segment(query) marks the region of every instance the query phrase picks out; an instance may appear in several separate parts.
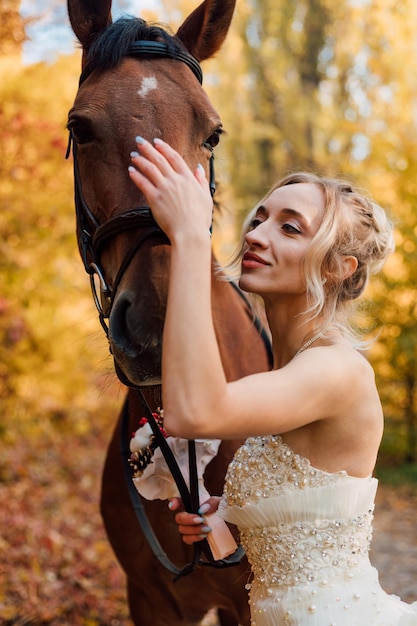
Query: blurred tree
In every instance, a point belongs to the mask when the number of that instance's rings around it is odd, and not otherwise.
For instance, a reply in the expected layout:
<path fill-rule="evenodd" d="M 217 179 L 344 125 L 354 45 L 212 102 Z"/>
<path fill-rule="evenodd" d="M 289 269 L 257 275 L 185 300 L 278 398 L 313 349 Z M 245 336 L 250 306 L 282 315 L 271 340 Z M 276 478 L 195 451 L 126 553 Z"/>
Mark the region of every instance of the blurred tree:
<path fill-rule="evenodd" d="M 20 4 L 20 0 L 2 0 L 0 7 L 0 56 L 9 55 L 20 55 L 22 45 L 25 39 L 25 35 L 24 22 L 19 12 Z"/>
<path fill-rule="evenodd" d="M 375 366 L 389 430 L 394 425 L 398 432 L 403 432 L 402 458 L 409 463 L 417 461 L 417 198 L 415 151 L 417 136 L 417 84 L 409 78 L 417 72 L 417 45 L 413 25 L 417 17 L 417 7 L 415 2 L 408 0 L 398 3 L 388 0 L 382 2 L 375 0 L 367 7 L 373 18 L 366 19 L 365 7 L 355 13 L 351 26 L 359 41 L 355 77 L 356 89 L 351 88 L 351 109 L 354 113 L 357 139 L 352 167 L 355 177 L 369 189 L 380 203 L 390 209 L 396 226 L 397 251 L 381 278 L 370 293 L 378 309 L 383 331 L 371 355 Z"/>
<path fill-rule="evenodd" d="M 417 16 L 417 4 L 412 0 L 345 0 L 336 4 L 331 0 L 239 0 L 229 36 L 218 58 L 203 64 L 206 89 L 223 119 L 227 133 L 216 152 L 216 173 L 220 180 L 220 199 L 235 210 L 240 219 L 276 178 L 293 169 L 310 169 L 353 178 L 393 213 L 397 228 L 397 252 L 369 293 L 374 303 L 372 312 L 383 329 L 372 354 L 388 424 L 405 425 L 402 454 L 409 462 L 416 458 L 417 368 L 416 288 L 417 282 L 417 190 L 414 152 L 417 136 L 417 84 L 411 78 L 417 71 L 417 43 L 413 29 Z M 48 409 L 73 402 L 80 408 L 86 404 L 96 346 L 86 346 L 82 334 L 100 333 L 75 245 L 71 168 L 62 161 L 65 150 L 65 116 L 75 92 L 79 59 L 60 60 L 54 67 L 3 68 L 1 79 L 0 131 L 4 145 L 0 157 L 0 195 L 3 210 L 0 216 L 1 261 L 0 324 L 1 353 L 0 384 L 4 384 L 0 402 L 19 394 L 20 407 L 29 407 L 41 394 Z M 174 29 L 197 4 L 192 0 L 165 0 L 162 15 L 148 14 L 143 16 L 169 23 Z M 18 3 L 3 3 L 0 12 Z M 106 349 L 100 337 L 100 349 Z"/>
<path fill-rule="evenodd" d="M 72 168 L 64 159 L 67 141 L 65 127 L 66 115 L 75 93 L 79 71 L 79 58 L 64 57 L 52 67 L 42 64 L 24 67 L 14 66 L 14 73 L 0 64 L 0 134 L 2 138 L 2 149 L 0 157 L 0 197 L 2 210 L 0 216 L 0 427 L 9 432 L 10 423 L 45 429 L 53 421 L 63 424 L 67 413 L 71 416 L 72 428 L 88 428 L 91 421 L 90 411 L 96 411 L 103 372 L 100 363 L 107 353 L 106 341 L 102 339 L 76 243 L 73 198 Z M 101 337 L 98 341 L 90 339 L 95 335 Z"/>
<path fill-rule="evenodd" d="M 417 43 L 413 27 L 417 18 L 417 4 L 412 0 L 378 0 L 333 2 L 329 0 L 296 0 L 290 4 L 282 0 L 242 0 L 238 4 L 232 31 L 216 63 L 219 77 L 210 87 L 213 100 L 219 107 L 229 135 L 219 148 L 238 212 L 245 213 L 276 179 L 291 169 L 306 169 L 353 178 L 357 184 L 369 190 L 373 197 L 392 213 L 397 229 L 397 252 L 387 270 L 369 291 L 375 323 L 384 328 L 372 355 L 388 421 L 406 425 L 402 458 L 415 462 L 417 454 L 417 323 L 416 319 L 417 285 L 417 194 L 415 156 L 417 133 L 417 83 L 411 79 L 417 73 Z"/>
<path fill-rule="evenodd" d="M 225 153 L 239 213 L 245 213 L 278 177 L 293 169 L 322 169 L 328 153 L 326 142 L 329 111 L 322 103 L 322 88 L 331 58 L 322 52 L 331 45 L 331 29 L 342 9 L 328 0 L 297 0 L 291 3 L 280 0 L 243 0 L 238 3 L 232 30 L 218 61 L 221 78 L 215 89 L 215 100 L 219 97 L 223 119 L 230 136 Z"/>

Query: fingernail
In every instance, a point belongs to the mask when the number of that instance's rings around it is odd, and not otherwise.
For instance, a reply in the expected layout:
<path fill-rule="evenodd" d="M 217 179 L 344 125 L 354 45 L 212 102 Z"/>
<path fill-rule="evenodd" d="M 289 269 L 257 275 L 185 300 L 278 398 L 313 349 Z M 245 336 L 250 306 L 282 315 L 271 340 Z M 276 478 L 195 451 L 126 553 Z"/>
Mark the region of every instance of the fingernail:
<path fill-rule="evenodd" d="M 204 523 L 204 519 L 200 517 L 197 517 L 193 518 L 192 522 L 196 524 L 202 524 Z"/>
<path fill-rule="evenodd" d="M 197 168 L 203 172 L 205 172 L 205 171 L 202 165 L 200 164 L 202 163 L 198 163 Z"/>
<path fill-rule="evenodd" d="M 171 511 L 172 509 L 174 505 L 174 504 L 173 502 L 170 502 L 168 503 L 168 507 Z"/>
<path fill-rule="evenodd" d="M 128 171 L 131 172 L 135 172 L 136 170 L 136 168 L 135 167 L 130 165 L 129 167 L 128 165 Z"/>
<path fill-rule="evenodd" d="M 200 537 L 199 538 L 203 540 L 207 538 L 206 535 L 202 534 L 196 536 Z"/>
<path fill-rule="evenodd" d="M 205 533 L 208 533 L 212 531 L 210 530 L 212 530 L 210 526 L 208 526 L 204 525 L 203 527 L 202 525 L 201 531 Z"/>
<path fill-rule="evenodd" d="M 143 137 L 139 136 L 137 136 L 135 142 L 136 140 L 136 143 L 140 145 L 145 143 L 145 139 Z"/>
<path fill-rule="evenodd" d="M 133 158 L 139 156 L 139 153 L 136 151 L 132 151 L 130 154 L 131 157 Z"/>
<path fill-rule="evenodd" d="M 210 510 L 210 504 L 208 503 L 204 503 L 199 507 L 198 512 L 198 513 L 202 515 Z"/>
<path fill-rule="evenodd" d="M 154 144 L 159 145 L 163 143 L 163 141 L 159 138 L 154 138 L 153 141 Z"/>

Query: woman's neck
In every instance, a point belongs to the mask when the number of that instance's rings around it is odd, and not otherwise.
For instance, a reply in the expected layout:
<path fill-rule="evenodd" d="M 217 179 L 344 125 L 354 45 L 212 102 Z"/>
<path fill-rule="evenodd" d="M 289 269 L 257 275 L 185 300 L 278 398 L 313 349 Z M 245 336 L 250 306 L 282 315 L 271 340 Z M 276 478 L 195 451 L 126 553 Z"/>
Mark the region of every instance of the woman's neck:
<path fill-rule="evenodd" d="M 306 316 L 300 307 L 277 306 L 271 307 L 265 303 L 266 313 L 272 337 L 273 352 L 274 360 L 274 370 L 283 367 L 293 359 L 296 354 L 307 349 L 312 345 L 317 343 L 320 339 L 318 335 L 323 326 L 323 320 L 316 318 L 310 321 L 306 321 Z"/>

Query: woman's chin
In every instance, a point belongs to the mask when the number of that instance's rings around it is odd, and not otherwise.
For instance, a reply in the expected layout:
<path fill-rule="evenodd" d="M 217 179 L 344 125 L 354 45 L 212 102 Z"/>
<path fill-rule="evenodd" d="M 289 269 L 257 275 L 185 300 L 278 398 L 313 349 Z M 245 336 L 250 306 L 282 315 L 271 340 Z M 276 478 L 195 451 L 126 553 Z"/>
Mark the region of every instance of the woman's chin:
<path fill-rule="evenodd" d="M 238 283 L 241 290 L 246 292 L 249 293 L 257 293 L 256 287 L 256 283 L 257 281 L 253 278 L 247 275 L 242 275 L 244 276 L 241 276 Z"/>

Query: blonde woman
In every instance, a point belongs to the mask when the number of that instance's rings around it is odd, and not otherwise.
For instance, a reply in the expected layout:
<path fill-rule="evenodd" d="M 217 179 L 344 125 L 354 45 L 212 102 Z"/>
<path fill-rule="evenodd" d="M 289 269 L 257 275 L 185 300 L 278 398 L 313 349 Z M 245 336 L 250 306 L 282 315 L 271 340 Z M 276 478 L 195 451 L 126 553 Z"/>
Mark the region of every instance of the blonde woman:
<path fill-rule="evenodd" d="M 240 288 L 262 297 L 273 341 L 274 369 L 227 383 L 223 370 L 211 318 L 210 293 L 211 247 L 209 233 L 212 203 L 204 171 L 200 164 L 192 173 L 178 153 L 160 139 L 151 143 L 137 137 L 138 150 L 131 154 L 130 178 L 145 195 L 154 216 L 171 241 L 170 287 L 164 333 L 162 372 L 165 427 L 171 435 L 189 438 L 247 439 L 228 468 L 223 498 L 211 498 L 201 507 L 201 514 L 217 510 L 227 521 L 237 525 L 252 569 L 250 598 L 252 626 L 417 626 L 417 603 L 409 605 L 385 593 L 379 585 L 377 573 L 368 560 L 377 480 L 372 475 L 383 430 L 383 415 L 371 365 L 357 350 L 359 343 L 348 323 L 353 301 L 364 291 L 369 275 L 379 270 L 393 246 L 392 228 L 383 210 L 343 182 L 302 173 L 289 176 L 275 185 L 248 217 L 241 252 Z M 193 543 L 211 531 L 203 519 L 179 510 L 179 501 L 171 502 L 185 543 Z"/>

